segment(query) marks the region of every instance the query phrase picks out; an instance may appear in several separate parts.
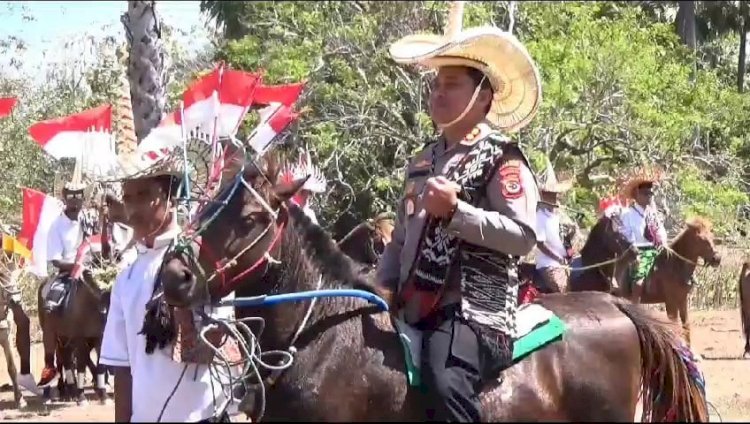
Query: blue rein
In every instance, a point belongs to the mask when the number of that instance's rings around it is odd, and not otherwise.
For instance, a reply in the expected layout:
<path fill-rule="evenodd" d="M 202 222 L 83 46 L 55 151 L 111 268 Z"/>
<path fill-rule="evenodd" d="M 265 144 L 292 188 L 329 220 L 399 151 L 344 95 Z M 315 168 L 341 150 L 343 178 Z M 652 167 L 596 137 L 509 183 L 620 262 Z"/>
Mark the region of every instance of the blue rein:
<path fill-rule="evenodd" d="M 223 306 L 246 307 L 261 306 L 270 306 L 282 303 L 306 300 L 325 297 L 351 297 L 363 299 L 378 306 L 383 311 L 389 311 L 388 303 L 380 297 L 370 292 L 364 290 L 350 289 L 326 289 L 274 295 L 265 295 L 222 300 L 218 305 Z"/>

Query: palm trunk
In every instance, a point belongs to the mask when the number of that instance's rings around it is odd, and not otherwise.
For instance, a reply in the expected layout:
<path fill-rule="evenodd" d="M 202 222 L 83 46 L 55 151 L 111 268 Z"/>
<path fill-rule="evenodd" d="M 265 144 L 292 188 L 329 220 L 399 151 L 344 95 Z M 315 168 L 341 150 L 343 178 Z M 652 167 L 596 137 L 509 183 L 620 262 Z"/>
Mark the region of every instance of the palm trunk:
<path fill-rule="evenodd" d="M 738 92 L 743 94 L 744 90 L 744 82 L 746 70 L 746 53 L 747 33 L 747 29 L 745 24 L 743 24 L 741 29 L 740 40 L 740 47 L 738 69 Z"/>
<path fill-rule="evenodd" d="M 128 1 L 128 11 L 122 15 L 121 20 L 125 27 L 130 49 L 130 54 L 128 64 L 128 77 L 130 81 L 130 89 L 133 106 L 133 115 L 136 134 L 139 142 L 143 140 L 153 128 L 157 126 L 161 120 L 166 106 L 166 84 L 164 47 L 161 38 L 161 30 L 159 21 L 155 11 L 155 1 Z"/>

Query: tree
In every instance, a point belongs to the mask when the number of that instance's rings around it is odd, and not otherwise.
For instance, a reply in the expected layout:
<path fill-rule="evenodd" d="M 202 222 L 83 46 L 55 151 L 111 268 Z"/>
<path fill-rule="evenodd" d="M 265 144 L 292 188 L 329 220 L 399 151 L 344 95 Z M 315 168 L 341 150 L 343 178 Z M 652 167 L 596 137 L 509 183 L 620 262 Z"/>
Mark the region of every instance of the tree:
<path fill-rule="evenodd" d="M 567 204 L 594 219 L 598 197 L 614 188 L 595 175 L 617 176 L 640 163 L 661 163 L 677 176 L 697 166 L 689 178 L 677 178 L 667 187 L 676 220 L 696 210 L 689 205 L 707 205 L 699 211 L 713 211 L 708 205 L 722 201 L 722 214 L 746 198 L 742 190 L 742 156 L 749 139 L 743 130 L 750 122 L 742 111 L 750 105 L 750 101 L 725 88 L 712 69 L 694 69 L 695 55 L 681 43 L 670 18 L 661 23 L 649 20 L 639 8 L 605 2 L 530 2 L 518 4 L 514 33 L 522 40 L 539 66 L 543 82 L 543 105 L 533 123 L 515 136 L 536 163 L 542 154 L 550 156 L 557 169 L 575 173 L 579 182 Z M 265 69 L 267 83 L 308 80 L 300 108 L 310 108 L 284 140 L 286 144 L 308 145 L 331 182 L 330 190 L 321 201 L 321 221 L 338 237 L 364 219 L 398 204 L 406 160 L 435 135 L 426 112 L 427 74 L 393 64 L 388 54 L 389 43 L 410 32 L 441 32 L 447 5 L 440 1 L 391 3 L 371 2 L 311 2 L 252 3 L 232 19 L 253 23 L 242 40 L 228 40 L 216 57 L 234 67 L 249 70 Z M 466 8 L 465 26 L 508 22 L 508 2 L 469 3 Z M 702 128 L 704 142 L 699 150 L 690 142 L 695 126 Z M 720 183 L 724 194 L 705 188 Z"/>
<path fill-rule="evenodd" d="M 128 11 L 121 16 L 121 20 L 125 28 L 130 50 L 128 70 L 136 133 L 139 141 L 146 137 L 151 130 L 159 124 L 165 111 L 166 103 L 166 57 L 162 41 L 161 24 L 156 13 L 155 0 L 141 1 L 128 0 Z"/>

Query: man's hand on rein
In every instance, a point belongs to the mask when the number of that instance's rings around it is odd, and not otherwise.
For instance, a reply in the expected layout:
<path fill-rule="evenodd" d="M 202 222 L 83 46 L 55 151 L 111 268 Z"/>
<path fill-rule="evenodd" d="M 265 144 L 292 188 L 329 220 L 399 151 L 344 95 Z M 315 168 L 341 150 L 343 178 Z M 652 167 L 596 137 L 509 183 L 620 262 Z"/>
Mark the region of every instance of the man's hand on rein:
<path fill-rule="evenodd" d="M 441 218 L 447 218 L 451 217 L 457 206 L 458 200 L 458 192 L 461 188 L 455 183 L 442 176 L 430 177 L 426 182 L 423 193 L 423 202 L 424 208 L 430 215 Z"/>

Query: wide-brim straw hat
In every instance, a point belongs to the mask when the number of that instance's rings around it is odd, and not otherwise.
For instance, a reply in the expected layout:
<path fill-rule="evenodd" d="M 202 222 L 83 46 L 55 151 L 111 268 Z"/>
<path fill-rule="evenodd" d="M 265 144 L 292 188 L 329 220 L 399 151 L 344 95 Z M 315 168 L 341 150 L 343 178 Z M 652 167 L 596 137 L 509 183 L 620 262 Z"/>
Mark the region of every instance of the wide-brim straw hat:
<path fill-rule="evenodd" d="M 540 75 L 535 64 L 526 49 L 514 35 L 491 26 L 470 28 L 462 31 L 463 2 L 452 2 L 444 35 L 426 34 L 409 35 L 392 44 L 390 48 L 390 55 L 398 64 L 415 64 L 434 69 L 447 66 L 464 66 L 477 69 L 484 73 L 493 87 L 494 95 L 487 120 L 500 129 L 506 132 L 516 131 L 527 125 L 536 114 L 541 103 L 542 88 Z"/>
<path fill-rule="evenodd" d="M 663 171 L 657 167 L 642 167 L 629 174 L 621 181 L 620 195 L 627 199 L 633 199 L 635 196 L 635 191 L 638 186 L 645 183 L 653 183 L 658 184 L 664 177 Z"/>
<path fill-rule="evenodd" d="M 566 178 L 559 181 L 550 161 L 547 158 L 546 165 L 544 174 L 537 179 L 540 181 L 539 186 L 539 191 L 542 193 L 553 193 L 558 194 L 566 192 L 572 188 L 574 183 L 573 178 Z"/>

